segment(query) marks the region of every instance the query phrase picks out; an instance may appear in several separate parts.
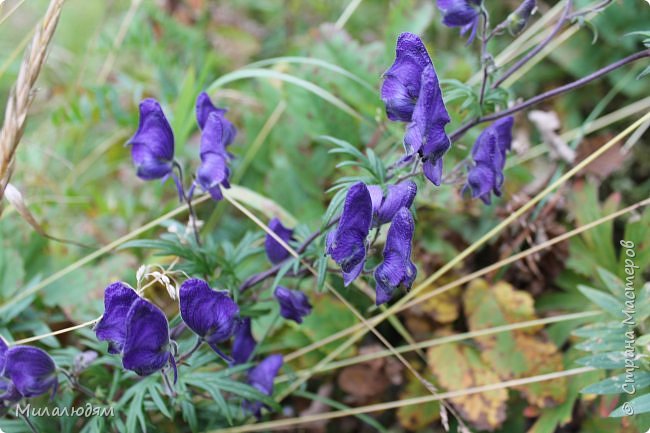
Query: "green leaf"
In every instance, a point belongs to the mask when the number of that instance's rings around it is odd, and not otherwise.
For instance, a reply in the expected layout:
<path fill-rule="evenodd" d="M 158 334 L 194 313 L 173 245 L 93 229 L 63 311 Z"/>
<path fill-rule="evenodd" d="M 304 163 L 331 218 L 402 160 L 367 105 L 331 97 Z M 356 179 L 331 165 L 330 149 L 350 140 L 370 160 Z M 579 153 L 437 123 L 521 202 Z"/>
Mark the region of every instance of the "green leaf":
<path fill-rule="evenodd" d="M 355 118 L 361 120 L 363 119 L 361 115 L 343 101 L 318 85 L 292 75 L 273 70 L 261 69 L 241 69 L 224 75 L 212 83 L 208 88 L 208 92 L 212 93 L 224 85 L 238 80 L 252 78 L 260 78 L 281 80 L 298 86 L 314 94 Z"/>
<path fill-rule="evenodd" d="M 635 415 L 650 412 L 650 393 L 641 396 L 634 399 L 629 402 L 625 403 L 611 413 L 608 417 L 619 417 Z"/>
<path fill-rule="evenodd" d="M 288 63 L 305 64 L 319 67 L 330 70 L 351 79 L 370 91 L 376 94 L 376 89 L 370 84 L 356 75 L 341 67 L 332 63 L 319 59 L 307 57 L 291 56 L 285 56 L 283 57 L 279 57 L 261 60 L 245 66 L 245 68 L 256 68 L 270 66 L 283 63 Z"/>
<path fill-rule="evenodd" d="M 160 394 L 161 387 L 159 384 L 155 384 L 149 387 L 149 394 L 153 402 L 159 411 L 166 417 L 170 419 L 174 419 L 170 411 L 169 411 L 165 402 L 162 398 Z"/>
<path fill-rule="evenodd" d="M 597 394 L 601 395 L 608 394 L 621 394 L 626 392 L 623 388 L 626 382 L 626 373 L 618 375 L 588 386 L 579 391 L 584 394 Z M 629 386 L 634 385 L 635 391 L 646 388 L 650 385 L 650 373 L 647 372 L 637 371 L 631 379 L 633 382 L 627 385 Z M 628 390 L 633 388 L 626 387 Z"/>
<path fill-rule="evenodd" d="M 576 362 L 576 363 L 601 369 L 616 369 L 625 367 L 625 352 L 619 351 L 617 352 L 611 352 L 601 353 L 580 358 Z"/>
<path fill-rule="evenodd" d="M 619 332 L 621 333 L 608 335 L 591 337 L 587 340 L 580 343 L 575 346 L 578 350 L 593 352 L 606 352 L 619 350 L 625 346 L 625 336 L 623 331 Z"/>
<path fill-rule="evenodd" d="M 583 285 L 579 285 L 578 290 L 595 304 L 602 308 L 605 311 L 616 317 L 622 317 L 623 304 L 611 295 L 605 293 L 601 291 Z"/>
<path fill-rule="evenodd" d="M 586 325 L 573 331 L 572 335 L 579 337 L 589 338 L 596 337 L 601 337 L 615 335 L 619 335 L 625 332 L 625 329 L 620 322 L 611 321 L 611 322 L 596 323 L 594 324 Z"/>
<path fill-rule="evenodd" d="M 618 299 L 622 299 L 624 295 L 624 285 L 622 281 L 615 275 L 609 271 L 603 268 L 599 267 L 597 271 L 601 280 L 607 289 Z"/>

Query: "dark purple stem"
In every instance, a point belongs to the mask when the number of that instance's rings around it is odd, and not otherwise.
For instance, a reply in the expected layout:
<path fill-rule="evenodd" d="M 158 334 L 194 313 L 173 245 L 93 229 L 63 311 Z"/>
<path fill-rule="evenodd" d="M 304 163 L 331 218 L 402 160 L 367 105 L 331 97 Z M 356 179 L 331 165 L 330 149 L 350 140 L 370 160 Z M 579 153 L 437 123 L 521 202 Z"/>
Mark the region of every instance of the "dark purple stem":
<path fill-rule="evenodd" d="M 548 36 L 522 58 L 518 61 L 505 72 L 492 84 L 492 89 L 496 88 L 501 84 L 515 72 L 518 70 L 548 45 L 561 29 L 566 21 L 568 20 L 572 4 L 572 0 L 568 0 L 562 16 L 561 16 L 556 25 Z"/>
<path fill-rule="evenodd" d="M 197 341 L 193 347 L 187 352 L 179 357 L 180 358 L 176 361 L 177 365 L 182 363 L 186 360 L 191 357 L 191 355 L 195 353 L 199 348 L 202 345 L 203 341 L 201 338 L 198 338 Z"/>
<path fill-rule="evenodd" d="M 483 104 L 486 89 L 488 77 L 489 76 L 488 72 L 489 62 L 487 49 L 489 20 L 487 12 L 483 6 L 481 6 L 482 25 L 481 36 L 481 63 L 483 66 L 483 73 L 481 85 L 479 101 L 479 105 L 482 106 Z"/>
<path fill-rule="evenodd" d="M 499 119 L 515 113 L 558 95 L 571 91 L 587 84 L 627 64 L 643 58 L 650 57 L 650 48 L 631 55 L 607 66 L 587 76 L 563 86 L 558 87 L 529 99 L 508 109 L 475 119 L 451 133 L 449 137 L 452 142 L 457 140 L 467 131 L 478 124 Z"/>

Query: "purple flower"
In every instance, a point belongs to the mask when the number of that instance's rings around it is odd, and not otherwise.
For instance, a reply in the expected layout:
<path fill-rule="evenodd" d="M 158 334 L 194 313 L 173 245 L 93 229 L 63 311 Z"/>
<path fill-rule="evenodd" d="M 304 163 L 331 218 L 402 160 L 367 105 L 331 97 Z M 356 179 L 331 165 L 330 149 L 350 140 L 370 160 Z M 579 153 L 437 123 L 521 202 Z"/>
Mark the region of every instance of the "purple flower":
<path fill-rule="evenodd" d="M 398 36 L 396 47 L 396 57 L 394 63 L 384 74 L 384 80 L 381 90 L 381 97 L 386 106 L 387 115 L 390 120 L 410 122 L 412 117 L 413 111 L 420 92 L 421 84 L 421 76 L 424 69 L 432 63 L 425 46 L 417 35 L 410 33 L 403 33 Z"/>
<path fill-rule="evenodd" d="M 110 285 L 105 289 L 104 300 L 105 311 L 101 319 L 94 328 L 98 340 L 103 341 L 109 341 L 108 349 L 109 353 L 114 354 L 121 353 L 126 336 L 127 322 L 126 318 L 132 305 L 139 297 L 133 289 L 121 282 L 117 282 Z"/>
<path fill-rule="evenodd" d="M 139 106 L 140 116 L 138 129 L 134 136 L 130 139 L 132 158 L 137 170 L 137 176 L 144 180 L 164 178 L 171 174 L 173 168 L 174 146 L 174 137 L 171 127 L 164 114 L 160 105 L 155 99 L 150 98 L 142 101 Z"/>
<path fill-rule="evenodd" d="M 417 274 L 417 270 L 411 259 L 411 244 L 414 231 L 414 221 L 410 211 L 406 208 L 401 208 L 395 215 L 388 231 L 386 242 L 383 253 L 384 260 L 377 268 L 375 272 L 376 288 L 376 304 L 380 305 L 389 301 L 392 297 L 395 290 L 401 288 L 410 289 Z"/>
<path fill-rule="evenodd" d="M 468 44 L 472 42 L 476 34 L 479 21 L 480 9 L 481 0 L 437 0 L 437 5 L 443 14 L 443 24 L 449 27 L 461 27 L 461 34 L 464 34 L 468 31 L 472 31 L 468 40 Z"/>
<path fill-rule="evenodd" d="M 388 185 L 386 195 L 379 185 L 371 185 L 367 187 L 371 197 L 373 212 L 373 225 L 380 226 L 391 221 L 398 210 L 403 207 L 410 208 L 417 192 L 417 186 L 412 180 L 406 180 L 395 185 Z"/>
<path fill-rule="evenodd" d="M 163 368 L 170 362 L 175 370 L 175 362 L 170 350 L 171 346 L 168 321 L 163 312 L 156 306 L 142 298 L 138 298 L 133 303 L 127 314 L 126 320 L 127 326 L 124 344 L 122 361 L 124 368 L 131 370 L 141 376 L 147 376 Z"/>
<path fill-rule="evenodd" d="M 208 343 L 217 354 L 225 359 L 230 360 L 218 349 L 217 345 L 229 339 L 234 331 L 239 309 L 236 303 L 230 298 L 226 292 L 212 290 L 206 281 L 199 279 L 190 279 L 183 283 L 179 291 L 181 317 L 188 327 L 202 339 Z"/>
<path fill-rule="evenodd" d="M 326 242 L 327 248 L 327 253 L 342 269 L 345 286 L 349 285 L 363 270 L 366 256 L 366 239 L 370 229 L 372 218 L 372 202 L 367 186 L 361 182 L 357 182 L 348 191 L 337 229 L 332 231 L 328 234 Z"/>
<path fill-rule="evenodd" d="M 204 125 L 201 137 L 200 152 L 201 164 L 197 172 L 197 183 L 201 186 L 204 191 L 209 192 L 212 198 L 217 201 L 224 199 L 220 187 L 230 188 L 229 181 L 230 172 L 227 164 L 229 159 L 229 156 L 226 150 L 229 136 L 227 130 L 229 122 L 222 116 L 213 111 L 208 117 Z"/>
<path fill-rule="evenodd" d="M 239 321 L 236 327 L 232 349 L 233 365 L 243 364 L 248 362 L 257 344 L 252 334 L 251 325 L 251 319 L 247 317 Z"/>
<path fill-rule="evenodd" d="M 265 248 L 267 257 L 272 264 L 277 264 L 285 260 L 290 254 L 280 243 L 267 233 L 265 241 Z M 292 240 L 293 234 L 293 230 L 282 225 L 281 221 L 277 218 L 273 218 L 269 223 L 269 228 L 287 244 Z"/>
<path fill-rule="evenodd" d="M 432 64 L 423 70 L 420 95 L 414 110 L 412 122 L 408 125 L 404 139 L 404 143 L 408 154 L 418 153 L 423 158 L 423 170 L 426 177 L 436 185 L 440 185 L 442 177 L 442 157 L 452 145 L 445 131 L 445 126 L 451 120 L 444 104 L 438 78 Z"/>
<path fill-rule="evenodd" d="M 11 383 L 0 386 L 0 390 L 4 389 L 3 400 L 8 400 L 17 401 L 19 398 L 16 392 L 21 396 L 26 398 L 35 397 L 50 392 L 55 393 L 58 385 L 56 370 L 56 365 L 52 359 L 46 352 L 39 348 L 28 346 L 15 346 L 5 350 L 4 370 L 3 375 L 11 381 Z"/>
<path fill-rule="evenodd" d="M 521 32 L 536 9 L 536 0 L 523 0 L 523 2 L 508 16 L 507 21 L 508 25 L 508 29 L 511 35 L 516 35 Z"/>
<path fill-rule="evenodd" d="M 469 171 L 466 185 L 463 189 L 471 188 L 472 198 L 479 198 L 486 204 L 491 204 L 491 191 L 497 196 L 501 196 L 501 190 L 504 180 L 503 170 L 505 166 L 506 152 L 511 149 L 513 117 L 509 116 L 498 120 L 483 130 L 477 139 L 471 153 L 475 164 Z"/>
<path fill-rule="evenodd" d="M 234 125 L 224 117 L 228 110 L 220 108 L 214 106 L 206 92 L 201 92 L 197 98 L 196 105 L 196 114 L 197 122 L 202 130 L 204 129 L 210 115 L 214 113 L 219 117 L 223 119 L 223 135 L 222 140 L 224 148 L 225 147 L 229 146 L 235 139 L 237 131 Z"/>
<path fill-rule="evenodd" d="M 283 359 L 282 355 L 276 354 L 271 354 L 263 360 L 255 367 L 250 370 L 248 374 L 248 383 L 262 393 L 268 396 L 272 396 L 273 390 L 274 380 L 283 364 Z M 262 403 L 258 401 L 259 402 L 245 402 L 244 407 L 258 417 L 261 415 Z"/>
<path fill-rule="evenodd" d="M 280 307 L 280 315 L 286 319 L 292 320 L 300 324 L 305 316 L 311 313 L 312 307 L 307 296 L 302 292 L 298 290 L 291 290 L 281 286 L 277 286 L 274 292 L 274 297 L 278 300 Z"/>

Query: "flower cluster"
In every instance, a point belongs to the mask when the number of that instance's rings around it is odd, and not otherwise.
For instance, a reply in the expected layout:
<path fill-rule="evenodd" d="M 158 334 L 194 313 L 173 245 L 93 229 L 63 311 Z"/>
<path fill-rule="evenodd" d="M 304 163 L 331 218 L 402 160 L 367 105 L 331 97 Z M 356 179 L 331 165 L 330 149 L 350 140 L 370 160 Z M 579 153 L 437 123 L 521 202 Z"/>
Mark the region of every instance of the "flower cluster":
<path fill-rule="evenodd" d="M 409 209 L 417 192 L 417 184 L 408 180 L 385 187 L 358 182 L 349 188 L 337 227 L 328 234 L 326 242 L 326 253 L 340 266 L 345 286 L 353 282 L 364 270 L 369 245 L 368 238 L 371 229 L 390 223 L 383 252 L 383 261 L 374 271 L 376 286 L 376 304 L 380 305 L 389 301 L 398 289 L 410 289 L 418 272 L 411 259 L 411 246 L 414 233 L 414 219 Z M 421 39 L 412 33 L 401 33 L 397 40 L 395 62 L 384 74 L 381 97 L 385 104 L 387 116 L 390 120 L 408 122 L 404 138 L 404 144 L 407 154 L 403 160 L 408 162 L 415 154 L 421 158 L 424 176 L 438 187 L 442 183 L 443 157 L 452 144 L 444 128 L 451 120 L 444 103 L 439 81 L 430 57 Z M 513 117 L 506 117 L 493 123 L 479 136 L 472 151 L 474 164 L 468 174 L 466 187 L 472 190 L 472 196 L 490 205 L 491 192 L 499 196 L 504 179 L 503 173 L 507 151 L 511 148 Z M 464 31 L 472 28 L 472 38 L 478 21 L 480 1 L 446 1 L 439 0 L 438 5 L 444 12 L 444 23 L 453 26 L 463 26 Z M 288 241 L 293 234 L 280 224 L 276 233 Z M 267 237 L 267 254 L 270 248 Z"/>
<path fill-rule="evenodd" d="M 190 189 L 189 197 L 185 197 L 180 171 L 180 165 L 174 161 L 174 133 L 159 103 L 151 98 L 143 100 L 139 107 L 140 114 L 139 127 L 130 141 L 132 157 L 138 177 L 144 180 L 160 179 L 165 180 L 170 176 L 174 178 L 181 198 L 190 199 L 195 186 L 199 186 L 215 200 L 223 199 L 221 187 L 228 188 L 230 172 L 228 166 L 231 157 L 226 148 L 234 141 L 237 131 L 233 124 L 225 117 L 227 110 L 215 107 L 206 93 L 202 92 L 198 97 L 196 103 L 196 117 L 198 125 L 201 130 L 200 155 L 201 163 L 196 173 L 196 178 Z M 179 168 L 178 177 L 173 171 L 174 167 Z"/>
<path fill-rule="evenodd" d="M 53 360 L 45 351 L 36 347 L 20 345 L 9 347 L 4 340 L 0 337 L 0 414 L 8 407 L 24 398 L 35 397 L 50 392 L 53 397 L 58 387 L 57 369 Z"/>
<path fill-rule="evenodd" d="M 385 224 L 390 223 L 383 255 L 384 260 L 375 273 L 377 283 L 376 292 L 376 304 L 380 305 L 390 300 L 395 290 L 401 287 L 409 289 L 415 278 L 417 270 L 410 259 L 414 225 L 413 218 L 409 210 L 418 189 L 413 181 L 407 180 L 395 185 L 389 186 L 385 194 L 379 185 L 368 186 L 361 182 L 352 186 L 347 193 L 342 213 L 337 228 L 329 233 L 327 240 L 327 254 L 341 267 L 345 286 L 353 282 L 364 269 L 368 245 L 367 240 L 371 227 L 380 227 Z"/>
<path fill-rule="evenodd" d="M 163 312 L 156 306 L 138 295 L 132 288 L 121 282 L 116 282 L 106 288 L 104 298 L 105 312 L 95 328 L 95 332 L 98 339 L 109 343 L 109 353 L 121 355 L 124 368 L 133 371 L 140 376 L 146 376 L 160 370 L 170 364 L 176 370 L 176 363 L 173 355 L 168 321 Z"/>
<path fill-rule="evenodd" d="M 381 97 L 385 104 L 388 118 L 392 120 L 409 122 L 403 141 L 409 158 L 417 154 L 422 159 L 424 175 L 437 186 L 441 184 L 443 167 L 442 158 L 452 145 L 445 131 L 445 127 L 451 120 L 444 104 L 438 78 L 428 53 L 422 41 L 417 35 L 410 33 L 401 33 L 398 38 L 396 48 L 396 57 L 394 63 L 384 74 L 384 80 L 381 91 Z"/>
<path fill-rule="evenodd" d="M 199 279 L 188 279 L 179 288 L 179 311 L 183 322 L 198 338 L 195 348 L 189 354 L 178 356 L 176 344 L 171 337 L 168 321 L 162 310 L 141 296 L 132 288 L 122 282 L 113 283 L 105 289 L 104 298 L 105 312 L 95 327 L 95 332 L 99 341 L 108 341 L 108 352 L 121 355 L 123 367 L 141 376 L 147 376 L 159 371 L 165 372 L 169 365 L 173 369 L 175 382 L 177 377 L 177 364 L 184 360 L 204 343 L 231 365 L 248 363 L 254 352 L 257 344 L 252 334 L 250 318 L 240 317 L 239 308 L 227 292 L 212 289 L 206 281 Z M 249 372 L 249 383 L 267 395 L 271 394 L 273 381 L 282 363 L 279 354 L 268 357 L 275 360 L 271 369 L 263 361 Z M 227 355 L 221 346 L 233 337 L 231 356 Z M 254 402 L 247 404 L 255 414 L 259 414 L 261 403 Z M 300 308 L 301 314 L 305 314 L 306 306 L 292 299 L 293 308 Z"/>

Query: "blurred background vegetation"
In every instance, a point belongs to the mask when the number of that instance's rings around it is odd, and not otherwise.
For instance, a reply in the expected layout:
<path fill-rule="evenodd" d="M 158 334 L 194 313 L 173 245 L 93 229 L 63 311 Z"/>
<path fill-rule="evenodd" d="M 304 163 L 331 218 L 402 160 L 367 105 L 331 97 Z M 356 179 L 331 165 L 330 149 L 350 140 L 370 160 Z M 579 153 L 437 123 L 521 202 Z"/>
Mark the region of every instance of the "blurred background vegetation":
<path fill-rule="evenodd" d="M 189 174 L 197 167 L 198 138 L 193 109 L 196 95 L 223 76 L 245 67 L 254 71 L 265 69 L 306 80 L 335 98 L 335 104 L 302 87 L 274 78 L 247 78 L 230 81 L 210 92 L 220 106 L 226 107 L 240 134 L 231 150 L 235 155 L 233 182 L 266 197 L 312 230 L 318 228 L 332 194 L 324 193 L 345 172 L 334 167 L 341 160 L 327 151 L 332 147 L 318 137 L 326 135 L 345 140 L 362 149 L 369 145 L 389 163 L 401 156 L 402 126 L 387 124 L 378 92 L 382 72 L 393 62 L 395 38 L 402 30 L 422 34 L 441 79 L 468 81 L 479 68 L 477 46 L 467 46 L 455 30 L 443 27 L 433 0 L 364 0 L 344 24 L 340 20 L 350 1 L 251 0 L 67 1 L 39 83 L 12 182 L 23 192 L 33 213 L 51 234 L 99 248 L 180 206 L 171 184 L 145 183 L 136 178 L 126 143 L 137 127 L 137 105 L 142 98 L 155 97 L 162 103 L 175 131 L 177 157 Z M 139 264 L 167 262 L 135 248 L 111 252 L 69 273 L 9 308 L 7 301 L 94 250 L 43 240 L 15 212 L 7 211 L 0 222 L 0 333 L 20 338 L 90 320 L 100 314 L 103 289 L 111 280 L 134 281 Z M 460 199 L 459 188 L 420 186 L 415 256 L 423 279 L 541 189 L 562 164 L 550 156 L 538 130 L 523 114 L 515 122 L 517 143 L 506 174 L 506 197 L 490 207 Z M 529 224 L 514 225 L 446 278 L 459 276 L 650 195 L 649 141 L 647 134 L 600 159 L 536 211 Z M 492 276 L 489 281 L 508 285 L 536 306 L 526 317 L 591 309 L 576 287 L 593 280 L 597 267 L 619 272 L 613 240 L 622 238 L 627 225 L 610 223 Z M 650 7 L 642 0 L 619 0 L 587 26 L 572 34 L 511 85 L 511 95 L 526 98 L 583 76 L 643 48 L 639 38 L 625 34 L 649 29 Z M 590 153 L 650 108 L 648 80 L 635 80 L 645 65 L 634 64 L 576 91 L 535 108 L 556 111 L 562 133 L 580 127 L 588 119 L 641 103 L 635 114 L 573 142 L 580 158 Z M 638 430 L 631 423 L 604 419 L 613 400 L 588 398 L 573 406 L 580 384 L 573 380 L 550 392 L 550 405 L 510 393 L 495 410 L 508 416 L 479 427 L 506 432 L 524 431 L 545 416 L 535 433 L 555 431 L 557 425 L 568 421 L 563 430 L 589 433 Z M 0 101 L 5 101 L 17 73 L 23 50 L 48 4 L 47 0 L 5 1 L 0 9 Z M 419 309 L 400 316 L 416 340 L 466 330 L 467 291 L 481 292 L 480 282 L 468 289 L 452 291 Z M 355 323 L 337 303 L 323 296 L 313 301 L 317 309 L 301 329 L 281 329 L 268 342 L 269 349 L 299 347 Z M 237 244 L 248 231 L 260 231 L 228 204 L 207 202 L 197 209 L 207 235 L 214 240 L 215 254 L 224 254 L 219 245 L 227 241 Z M 417 384 L 404 384 L 403 379 L 365 394 L 340 386 L 334 397 L 352 405 L 421 394 Z M 571 331 L 579 322 L 549 327 L 542 341 L 563 351 L 556 364 L 570 368 L 576 351 L 567 349 Z M 402 429 L 421 430 L 436 420 L 437 410 L 426 406 L 382 421 Z M 282 60 L 249 66 L 253 62 L 285 55 L 324 60 L 355 74 L 353 79 L 315 65 Z M 268 266 L 262 253 L 238 263 L 234 274 L 241 279 Z M 448 167 L 465 156 L 480 128 L 463 137 L 450 153 Z M 519 1 L 488 3 L 494 22 L 500 22 Z M 467 118 L 461 100 L 449 103 L 454 128 Z M 76 344 L 74 333 L 41 342 L 53 348 Z M 490 46 L 494 55 L 504 50 L 513 39 L 505 34 Z M 570 399 L 560 414 L 546 415 L 546 408 Z M 444 388 L 445 368 L 432 366 L 432 373 Z M 539 1 L 537 19 L 556 4 Z M 632 222 L 640 234 L 648 221 L 647 215 Z M 167 229 L 158 225 L 142 234 L 152 238 Z M 429 353 L 430 359 L 455 359 L 453 353 Z M 319 360 L 306 357 L 295 366 L 306 367 Z M 352 422 L 338 426 L 348 432 L 360 427 Z M 368 302 L 349 295 L 359 306 L 368 309 Z M 388 327 L 383 330 L 398 344 L 398 336 Z M 260 205 L 267 218 L 274 211 Z M 334 372 L 325 382 L 341 378 Z"/>

